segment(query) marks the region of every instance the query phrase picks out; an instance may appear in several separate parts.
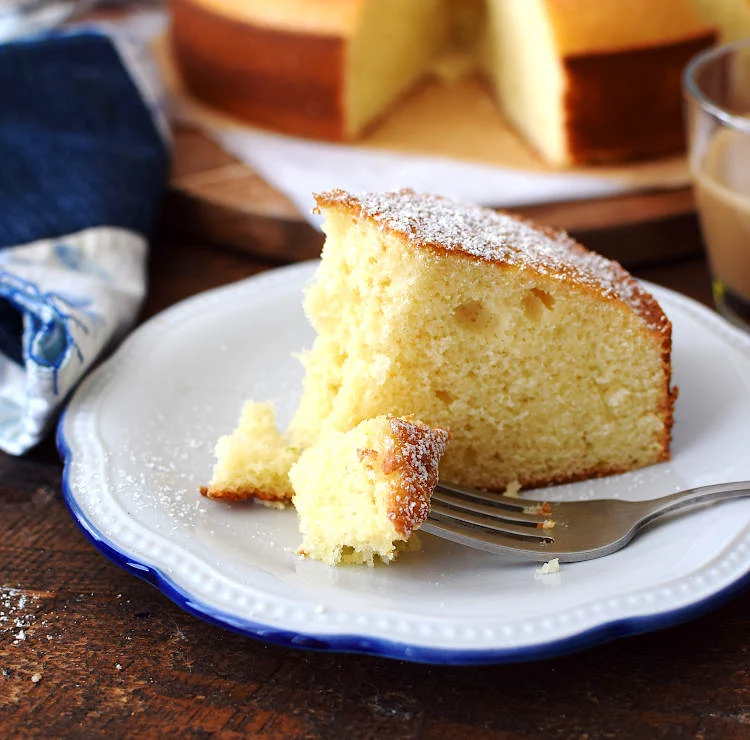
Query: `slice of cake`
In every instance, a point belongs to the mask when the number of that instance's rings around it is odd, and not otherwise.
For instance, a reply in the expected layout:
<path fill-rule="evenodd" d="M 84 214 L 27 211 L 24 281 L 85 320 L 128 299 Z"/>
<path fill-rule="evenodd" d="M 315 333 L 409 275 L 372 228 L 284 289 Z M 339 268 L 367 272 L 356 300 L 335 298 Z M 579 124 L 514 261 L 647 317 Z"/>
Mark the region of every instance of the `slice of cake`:
<path fill-rule="evenodd" d="M 451 444 L 441 464 L 441 477 L 459 483 L 501 491 L 514 482 L 529 487 L 618 473 L 668 459 L 675 393 L 670 388 L 671 325 L 655 300 L 621 266 L 583 248 L 564 233 L 542 228 L 517 217 L 406 190 L 354 195 L 338 190 L 316 195 L 327 237 L 316 279 L 307 292 L 304 307 L 318 335 L 306 357 L 302 400 L 286 435 L 294 445 L 304 450 L 332 431 L 347 432 L 365 419 L 384 414 L 414 415 L 429 425 L 451 429 Z"/>
<path fill-rule="evenodd" d="M 215 452 L 217 459 L 209 486 L 201 488 L 201 493 L 209 498 L 235 501 L 255 499 L 265 503 L 281 505 L 291 500 L 292 491 L 287 472 L 299 455 L 285 441 L 277 428 L 272 404 L 249 401 L 244 405 L 237 428 L 232 434 L 221 437 L 217 442 Z"/>
<path fill-rule="evenodd" d="M 300 553 L 333 565 L 341 563 L 362 563 L 372 565 L 376 556 L 387 563 L 395 557 L 398 543 L 405 542 L 428 516 L 430 497 L 438 479 L 438 463 L 445 450 L 449 434 L 444 429 L 434 428 L 413 420 L 382 415 L 362 422 L 348 432 L 329 431 L 318 438 L 315 444 L 305 451 L 291 469 L 289 476 L 294 489 L 293 502 L 298 514 L 303 540 Z"/>

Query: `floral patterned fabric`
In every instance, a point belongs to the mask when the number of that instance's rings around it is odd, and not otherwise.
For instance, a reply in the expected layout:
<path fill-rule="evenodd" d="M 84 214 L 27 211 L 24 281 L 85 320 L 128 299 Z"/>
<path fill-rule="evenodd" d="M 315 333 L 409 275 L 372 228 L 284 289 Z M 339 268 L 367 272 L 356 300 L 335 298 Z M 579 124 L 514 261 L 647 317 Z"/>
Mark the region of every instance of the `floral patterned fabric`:
<path fill-rule="evenodd" d="M 148 235 L 156 220 L 169 168 L 169 144 L 158 85 L 138 49 L 126 39 L 86 30 L 69 33 L 58 33 L 0 45 L 0 385 L 0 449 L 19 455 L 40 441 L 52 425 L 67 396 L 104 350 L 119 341 L 135 320 L 145 294 Z"/>

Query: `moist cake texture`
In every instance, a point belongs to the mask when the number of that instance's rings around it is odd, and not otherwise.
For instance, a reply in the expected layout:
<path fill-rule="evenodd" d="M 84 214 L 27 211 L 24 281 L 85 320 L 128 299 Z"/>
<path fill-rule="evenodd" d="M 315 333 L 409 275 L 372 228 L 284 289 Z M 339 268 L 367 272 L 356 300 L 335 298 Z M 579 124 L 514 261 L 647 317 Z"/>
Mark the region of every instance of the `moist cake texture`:
<path fill-rule="evenodd" d="M 621 266 L 583 248 L 564 233 L 540 227 L 513 216 L 410 191 L 358 194 L 335 190 L 315 196 L 325 220 L 326 241 L 316 279 L 306 292 L 305 309 L 318 336 L 306 357 L 303 396 L 286 436 L 302 450 L 332 431 L 347 432 L 363 420 L 384 414 L 413 415 L 430 425 L 451 429 L 451 445 L 441 463 L 441 477 L 455 482 L 500 491 L 517 480 L 524 488 L 622 472 L 668 459 L 674 397 L 670 384 L 671 325 L 654 299 Z"/>
<path fill-rule="evenodd" d="M 215 447 L 216 461 L 209 487 L 201 487 L 201 493 L 209 498 L 236 501 L 254 499 L 271 504 L 282 505 L 291 500 L 292 490 L 288 477 L 288 472 L 298 455 L 286 442 L 277 429 L 274 410 L 271 403 L 248 401 L 243 407 L 237 427 L 231 434 L 220 438 Z"/>
<path fill-rule="evenodd" d="M 430 508 L 429 500 L 438 479 L 438 464 L 448 441 L 448 432 L 410 419 L 383 415 L 362 422 L 348 432 L 328 431 L 304 452 L 292 468 L 289 475 L 294 491 L 293 502 L 298 514 L 303 540 L 299 553 L 335 565 L 343 562 L 373 565 L 376 557 L 387 563 L 395 557 L 399 543 L 406 542 L 428 515 Z"/>

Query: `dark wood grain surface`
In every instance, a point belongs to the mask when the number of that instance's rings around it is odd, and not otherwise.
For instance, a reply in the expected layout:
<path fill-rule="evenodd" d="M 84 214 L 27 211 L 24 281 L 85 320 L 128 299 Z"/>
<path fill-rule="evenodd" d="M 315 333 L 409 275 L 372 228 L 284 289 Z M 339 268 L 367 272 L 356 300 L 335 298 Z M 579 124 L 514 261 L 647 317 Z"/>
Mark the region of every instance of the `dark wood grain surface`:
<path fill-rule="evenodd" d="M 348 738 L 588 738 L 750 738 L 749 592 L 736 594 L 728 603 L 690 622 L 666 630 L 613 641 L 576 654 L 534 663 L 469 668 L 428 666 L 356 655 L 313 653 L 265 644 L 212 626 L 180 610 L 154 588 L 113 565 L 94 549 L 70 518 L 59 492 L 61 467 L 50 441 L 23 457 L 0 456 L 0 726 L 6 737 Z M 188 295 L 269 269 L 274 264 L 162 233 L 152 248 L 150 295 L 144 315 L 150 315 Z M 648 266 L 640 275 L 709 302 L 709 284 L 702 259 Z M 648 225 L 643 225 L 643 239 L 651 238 Z"/>

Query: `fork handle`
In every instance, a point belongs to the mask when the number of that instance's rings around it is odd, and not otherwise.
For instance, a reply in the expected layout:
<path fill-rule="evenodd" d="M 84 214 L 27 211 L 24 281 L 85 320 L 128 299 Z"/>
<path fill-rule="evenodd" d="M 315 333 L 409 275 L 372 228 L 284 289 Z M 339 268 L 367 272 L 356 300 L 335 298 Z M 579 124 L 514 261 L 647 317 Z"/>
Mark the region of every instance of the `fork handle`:
<path fill-rule="evenodd" d="M 738 481 L 738 482 L 715 484 L 690 489 L 655 499 L 641 502 L 644 509 L 644 523 L 665 515 L 709 506 L 716 503 L 730 499 L 750 496 L 750 481 Z"/>

